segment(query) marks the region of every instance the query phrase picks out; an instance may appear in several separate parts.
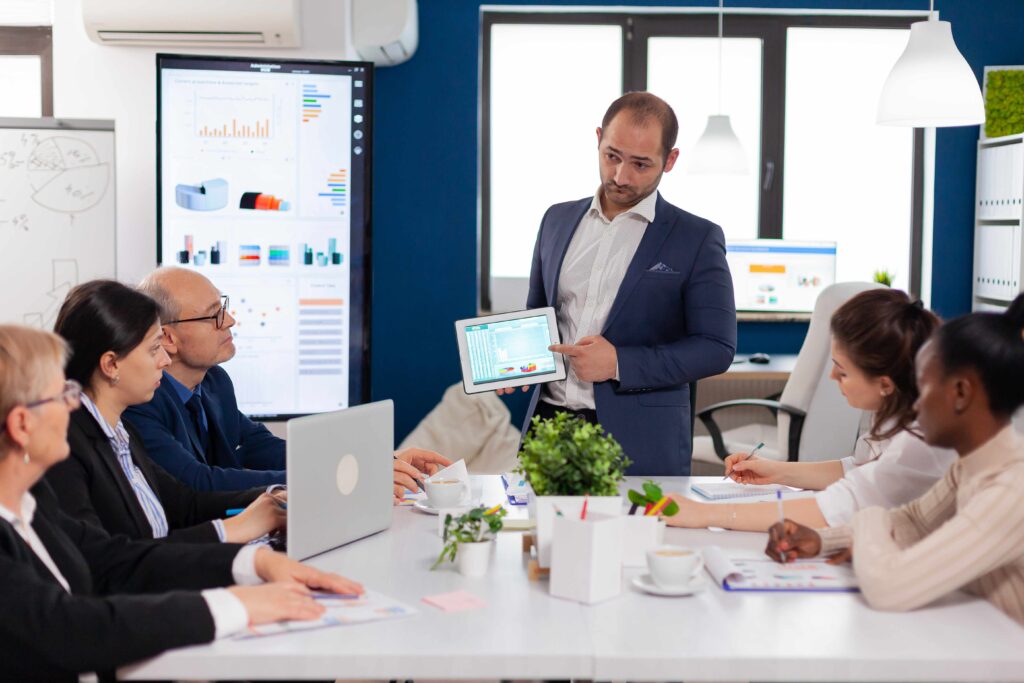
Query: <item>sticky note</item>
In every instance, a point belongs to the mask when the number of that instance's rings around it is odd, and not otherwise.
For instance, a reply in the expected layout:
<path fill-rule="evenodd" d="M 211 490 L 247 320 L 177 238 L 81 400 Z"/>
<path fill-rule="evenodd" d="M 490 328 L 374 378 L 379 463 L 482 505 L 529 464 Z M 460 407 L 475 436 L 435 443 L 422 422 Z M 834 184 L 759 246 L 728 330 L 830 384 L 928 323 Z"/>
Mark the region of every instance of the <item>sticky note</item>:
<path fill-rule="evenodd" d="M 461 590 L 447 593 L 424 597 L 423 602 L 438 608 L 446 612 L 458 612 L 485 607 L 487 604 L 483 599 L 465 590 Z"/>

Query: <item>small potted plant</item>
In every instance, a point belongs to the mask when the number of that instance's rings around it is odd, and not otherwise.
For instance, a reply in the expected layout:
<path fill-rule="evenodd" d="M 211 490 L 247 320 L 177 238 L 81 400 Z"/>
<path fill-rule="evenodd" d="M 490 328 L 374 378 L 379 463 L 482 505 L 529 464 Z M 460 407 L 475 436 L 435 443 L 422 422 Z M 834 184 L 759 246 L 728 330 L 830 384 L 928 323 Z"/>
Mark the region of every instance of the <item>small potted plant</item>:
<path fill-rule="evenodd" d="M 635 515 L 640 507 L 644 507 L 644 516 L 661 503 L 665 497 L 661 488 L 654 481 L 647 481 L 642 486 L 642 491 L 629 490 L 627 496 L 631 504 L 629 515 Z M 674 500 L 668 499 L 661 508 L 654 513 L 666 516 L 673 516 L 679 512 L 679 506 Z"/>
<path fill-rule="evenodd" d="M 881 284 L 887 287 L 892 287 L 893 282 L 895 279 L 895 274 L 885 269 L 874 270 L 873 277 L 874 282 Z"/>
<path fill-rule="evenodd" d="M 618 488 L 631 461 L 624 454 L 621 445 L 601 427 L 565 413 L 559 413 L 549 420 L 535 417 L 520 450 L 518 472 L 525 476 L 534 494 L 530 498 L 531 514 L 536 520 L 536 543 L 539 566 L 550 567 L 550 540 L 554 515 L 559 514 L 581 514 L 585 499 L 590 513 L 614 515 L 621 514 L 622 501 Z"/>
<path fill-rule="evenodd" d="M 500 504 L 488 509 L 481 507 L 475 508 L 458 517 L 447 514 L 445 519 L 443 537 L 444 545 L 440 554 L 431 569 L 435 569 L 446 560 L 450 562 L 458 561 L 458 569 L 461 574 L 471 577 L 483 576 L 488 569 L 490 552 L 495 534 L 503 528 L 502 518 L 507 514 Z"/>

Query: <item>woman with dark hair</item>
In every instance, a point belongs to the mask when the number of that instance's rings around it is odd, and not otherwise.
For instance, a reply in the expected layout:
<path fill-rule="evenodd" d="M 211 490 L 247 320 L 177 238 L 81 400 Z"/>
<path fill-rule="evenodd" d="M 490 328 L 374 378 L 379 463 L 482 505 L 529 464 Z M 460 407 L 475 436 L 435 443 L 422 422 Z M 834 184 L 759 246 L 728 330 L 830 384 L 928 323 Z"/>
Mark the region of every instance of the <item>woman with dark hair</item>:
<path fill-rule="evenodd" d="M 734 454 L 725 459 L 726 475 L 743 484 L 777 483 L 819 492 L 812 498 L 793 499 L 784 504 L 787 516 L 810 526 L 833 526 L 847 523 L 857 510 L 870 505 L 892 508 L 914 499 L 940 479 L 955 460 L 955 453 L 930 447 L 919 439 L 913 405 L 918 395 L 914 377 L 914 356 L 938 325 L 938 317 L 897 289 L 873 289 L 854 296 L 837 310 L 831 320 L 833 366 L 831 376 L 852 408 L 873 412 L 871 431 L 859 439 L 852 457 L 818 462 L 783 462 Z M 710 526 L 762 532 L 778 519 L 776 503 L 706 504 L 675 496 L 681 511 L 667 520 L 669 525 L 696 528 Z"/>
<path fill-rule="evenodd" d="M 915 405 L 924 440 L 932 446 L 954 449 L 960 458 L 940 481 L 920 498 L 890 512 L 873 506 L 858 512 L 849 526 L 816 531 L 790 520 L 771 526 L 767 554 L 780 561 L 834 553 L 833 562 L 851 556 L 863 596 L 873 608 L 897 611 L 916 609 L 960 588 L 985 599 L 1024 626 L 1024 441 L 1011 424 L 1013 415 L 1024 401 L 1024 295 L 1019 295 L 1005 313 L 972 313 L 945 324 L 917 354 L 917 382 L 921 393 Z"/>
<path fill-rule="evenodd" d="M 78 682 L 80 673 L 99 672 L 101 680 L 114 680 L 113 669 L 175 647 L 202 643 L 244 631 L 248 626 L 288 619 L 314 619 L 325 611 L 310 594 L 310 588 L 342 593 L 363 593 L 360 584 L 300 564 L 262 546 L 165 544 L 108 535 L 93 525 L 63 513 L 42 477 L 51 467 L 68 457 L 67 429 L 70 411 L 78 406 L 80 386 L 62 374 L 67 345 L 51 332 L 0 324 L 0 605 L 4 605 L 0 628 L 0 679 L 15 681 Z"/>
<path fill-rule="evenodd" d="M 46 477 L 67 514 L 132 538 L 155 538 L 178 542 L 248 542 L 284 525 L 286 513 L 277 497 L 257 489 L 238 492 L 199 492 L 185 486 L 157 465 L 146 454 L 141 437 L 120 418 L 128 406 L 150 401 L 169 359 L 161 344 L 162 335 L 157 304 L 146 295 L 115 281 L 99 280 L 82 284 L 70 292 L 58 315 L 54 330 L 69 343 L 72 353 L 66 368 L 66 376 L 83 386 L 82 408 L 72 413 L 68 436 L 72 457 L 52 468 Z M 223 520 L 227 509 L 245 508 L 240 514 Z"/>

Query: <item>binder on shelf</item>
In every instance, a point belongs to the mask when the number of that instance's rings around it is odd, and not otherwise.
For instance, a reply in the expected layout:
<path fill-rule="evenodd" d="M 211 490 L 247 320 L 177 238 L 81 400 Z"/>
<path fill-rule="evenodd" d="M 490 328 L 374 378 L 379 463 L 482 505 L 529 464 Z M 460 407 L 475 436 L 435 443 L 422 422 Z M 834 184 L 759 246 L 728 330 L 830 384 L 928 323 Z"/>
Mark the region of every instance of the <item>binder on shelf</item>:
<path fill-rule="evenodd" d="M 977 215 L 979 220 L 1020 220 L 1024 206 L 1024 141 L 1018 140 L 1013 142 L 997 145 L 979 145 L 977 203 Z"/>

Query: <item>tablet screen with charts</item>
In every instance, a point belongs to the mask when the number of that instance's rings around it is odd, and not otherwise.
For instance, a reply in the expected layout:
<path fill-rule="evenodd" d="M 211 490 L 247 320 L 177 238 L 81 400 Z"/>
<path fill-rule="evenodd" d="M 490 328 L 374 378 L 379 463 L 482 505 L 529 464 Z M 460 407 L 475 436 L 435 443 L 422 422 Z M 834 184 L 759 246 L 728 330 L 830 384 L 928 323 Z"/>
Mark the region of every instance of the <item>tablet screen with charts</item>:
<path fill-rule="evenodd" d="M 549 345 L 560 343 L 554 309 L 550 307 L 456 321 L 455 325 L 465 391 L 471 393 L 563 380 L 567 376 L 562 356 L 548 350 Z"/>

